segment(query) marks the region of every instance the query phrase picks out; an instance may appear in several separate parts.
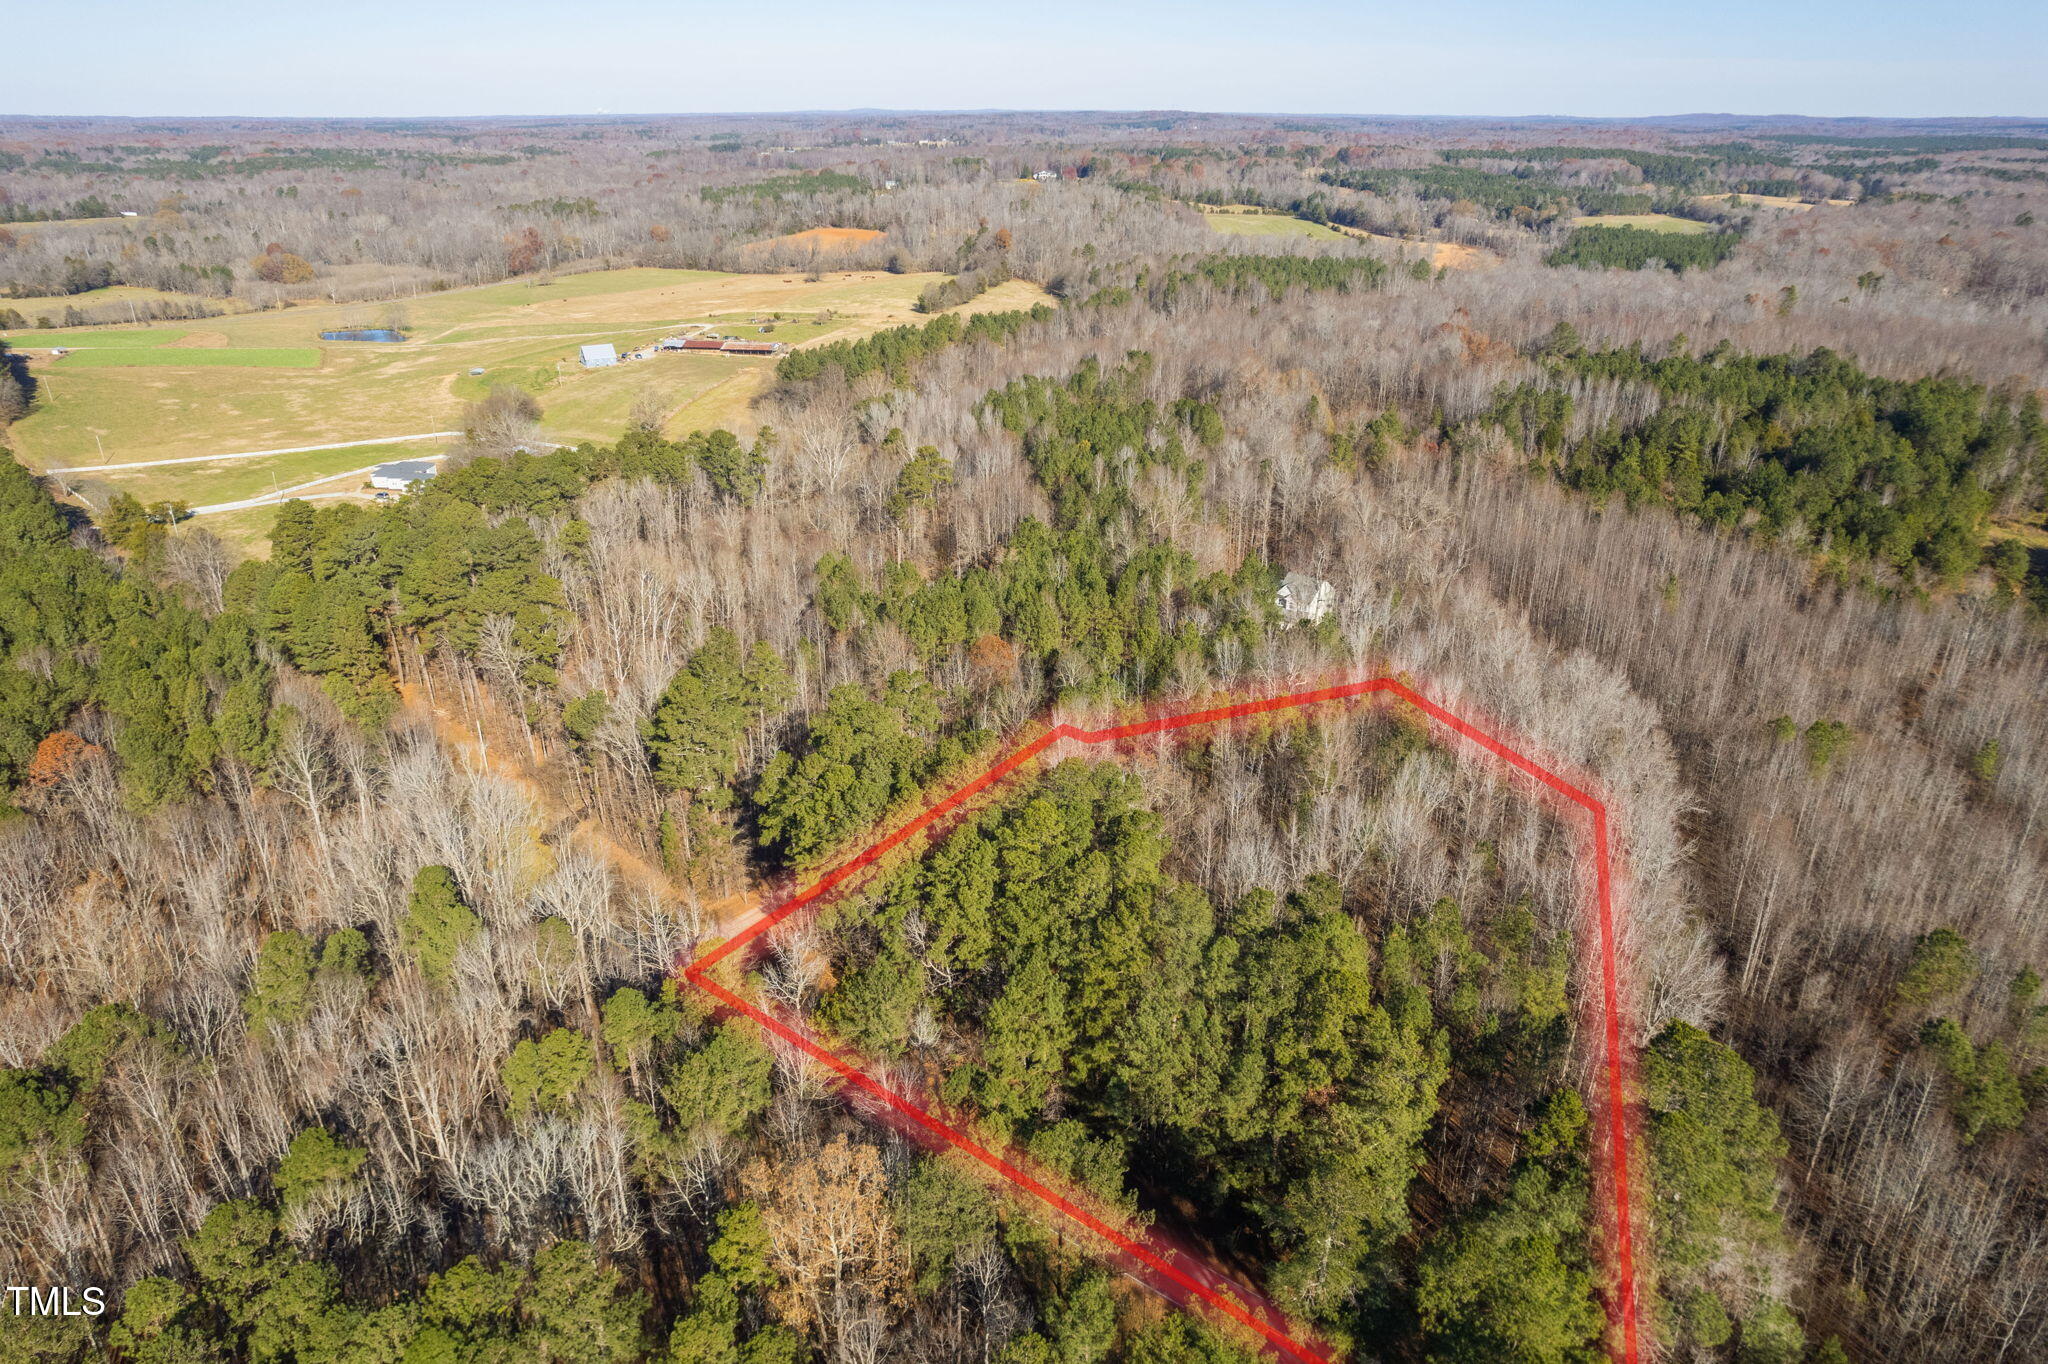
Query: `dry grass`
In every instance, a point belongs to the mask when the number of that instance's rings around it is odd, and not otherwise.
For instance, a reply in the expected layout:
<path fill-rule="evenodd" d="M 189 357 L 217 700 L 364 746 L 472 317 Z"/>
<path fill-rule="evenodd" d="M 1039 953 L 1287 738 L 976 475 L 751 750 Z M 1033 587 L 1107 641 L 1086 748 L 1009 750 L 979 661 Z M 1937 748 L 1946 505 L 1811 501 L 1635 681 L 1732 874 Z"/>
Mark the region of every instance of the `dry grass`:
<path fill-rule="evenodd" d="M 948 311 L 967 317 L 985 313 L 1027 310 L 1040 304 L 1057 305 L 1057 300 L 1041 286 L 1029 281 L 1014 279 L 990 288 L 971 300 Z"/>
<path fill-rule="evenodd" d="M 1742 205 L 1766 207 L 1795 211 L 1805 211 L 1817 206 L 1813 203 L 1792 197 L 1751 194 L 1725 194 L 1719 195 L 1698 196 L 1699 202 L 1717 205 L 1732 205 L 1739 201 Z M 1824 202 L 1829 206 L 1840 207 L 1853 206 L 1855 201 L 1846 199 L 1829 199 Z"/>
<path fill-rule="evenodd" d="M 1232 235 L 1299 237 L 1320 240 L 1335 240 L 1344 235 L 1331 227 L 1287 215 L 1256 211 L 1220 210 L 1205 210 L 1202 214 L 1212 230 Z"/>
<path fill-rule="evenodd" d="M 1395 249 L 1392 255 L 1395 260 L 1425 258 L 1434 266 L 1456 269 L 1488 268 L 1500 264 L 1500 257 L 1496 253 L 1480 247 L 1448 242 L 1417 241 L 1346 226 L 1336 229 L 1346 236 L 1378 243 Z"/>
<path fill-rule="evenodd" d="M 142 305 L 161 302 L 202 303 L 231 312 L 238 311 L 241 305 L 234 299 L 204 299 L 197 295 L 158 290 L 138 286 L 117 285 L 67 296 L 35 296 L 23 298 L 0 298 L 0 310 L 10 309 L 22 315 L 32 327 L 41 316 L 60 321 L 66 308 L 74 307 L 92 316 L 117 311 L 126 304 Z M 25 344 L 35 344 L 25 333 L 10 333 Z M 8 230 L 17 230 L 22 225 L 15 225 Z"/>
<path fill-rule="evenodd" d="M 31 467 L 150 459 L 351 440 L 456 426 L 464 403 L 477 396 L 469 369 L 514 373 L 541 381 L 545 430 L 563 439 L 610 439 L 619 434 L 639 392 L 651 383 L 670 390 L 678 410 L 732 376 L 733 367 L 770 366 L 768 358 L 665 356 L 612 370 L 582 370 L 575 349 L 586 340 L 639 344 L 692 320 L 740 324 L 781 313 L 778 336 L 794 341 L 847 336 L 919 319 L 911 304 L 939 275 L 841 271 L 809 283 L 799 275 L 747 275 L 638 269 L 525 280 L 404 301 L 412 340 L 401 344 L 317 342 L 318 332 L 377 322 L 388 305 L 318 305 L 140 329 L 171 337 L 141 365 L 94 367 L 31 357 L 44 394 L 37 410 L 10 430 L 10 444 Z M 220 367 L 234 353 L 310 348 L 320 354 L 317 367 L 292 370 Z M 71 332 L 38 333 L 43 345 L 65 344 Z"/>
<path fill-rule="evenodd" d="M 104 346 L 52 362 L 45 353 L 30 357 L 43 390 L 38 410 L 9 430 L 10 444 L 34 468 L 161 459 L 346 441 L 457 427 L 463 406 L 500 381 L 535 390 L 544 410 L 543 433 L 562 442 L 615 440 L 642 394 L 651 393 L 668 411 L 664 429 L 675 435 L 721 425 L 749 439 L 759 427 L 750 404 L 773 383 L 774 359 L 686 352 L 590 371 L 576 363 L 576 346 L 591 340 L 637 346 L 692 321 L 748 336 L 772 324 L 772 338 L 798 345 L 927 320 L 912 308 L 918 293 L 943 275 L 840 271 L 810 283 L 798 274 L 731 275 L 699 271 L 626 270 L 502 284 L 405 301 L 410 340 L 396 344 L 315 341 L 319 331 L 375 324 L 390 304 L 318 305 L 138 329 L 40 332 L 44 344 Z M 200 505 L 233 500 L 420 451 L 393 446 L 314 451 L 249 460 L 173 465 L 86 476 L 97 489 Z M 273 508 L 203 517 L 201 524 L 238 549 L 254 553 L 268 534 Z M 1012 280 L 961 306 L 968 313 L 1027 308 L 1051 298 L 1035 284 Z M 219 362 L 310 345 L 321 358 L 311 369 L 235 368 Z M 355 495 L 361 479 L 345 479 L 325 492 Z M 98 367 L 72 363 L 89 354 Z"/>
<path fill-rule="evenodd" d="M 2034 552 L 2048 552 L 2048 514 L 2037 513 L 2027 517 L 2002 518 L 1992 521 L 1987 528 L 1987 535 L 1993 539 L 2015 539 Z"/>
<path fill-rule="evenodd" d="M 1582 216 L 1572 219 L 1573 226 L 1632 227 L 1642 230 L 1661 231 L 1682 235 L 1704 234 L 1712 230 L 1711 225 L 1701 221 L 1657 213 L 1641 214 L 1618 214 Z"/>

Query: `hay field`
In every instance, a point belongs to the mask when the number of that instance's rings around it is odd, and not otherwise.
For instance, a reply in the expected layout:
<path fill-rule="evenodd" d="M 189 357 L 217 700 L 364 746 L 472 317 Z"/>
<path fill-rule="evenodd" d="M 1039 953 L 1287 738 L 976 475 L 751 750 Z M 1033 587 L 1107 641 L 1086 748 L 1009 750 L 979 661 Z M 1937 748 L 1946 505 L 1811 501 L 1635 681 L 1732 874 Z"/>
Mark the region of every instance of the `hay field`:
<path fill-rule="evenodd" d="M 27 346 L 78 346 L 64 358 L 29 352 L 42 400 L 8 435 L 15 454 L 33 468 L 132 461 L 337 442 L 455 428 L 464 405 L 500 379 L 534 390 L 544 409 L 543 432 L 556 440 L 613 439 L 620 433 L 637 398 L 649 388 L 680 419 L 693 402 L 748 368 L 770 369 L 770 358 L 668 355 L 597 371 L 579 367 L 576 347 L 593 341 L 638 346 L 691 322 L 742 335 L 801 343 L 919 320 L 911 306 L 920 291 L 944 275 L 842 271 L 808 283 L 798 274 L 735 275 L 704 271 L 633 269 L 514 281 L 387 304 L 316 305 L 133 329 L 39 330 L 10 336 Z M 409 339 L 404 343 L 320 342 L 318 332 L 373 324 L 394 305 L 406 314 Z"/>
<path fill-rule="evenodd" d="M 1579 216 L 1571 220 L 1573 226 L 1631 227 L 1645 230 L 1662 231 L 1680 234 L 1702 234 L 1712 231 L 1712 225 L 1701 221 L 1657 213 L 1641 214 L 1619 214 Z"/>
<path fill-rule="evenodd" d="M 1273 213 L 1202 209 L 1202 214 L 1212 230 L 1233 235 L 1264 236 L 1288 236 L 1327 240 L 1341 239 L 1342 234 L 1331 227 L 1286 215 Z"/>
<path fill-rule="evenodd" d="M 1409 241 L 1351 226 L 1320 224 L 1247 206 L 1224 206 L 1220 208 L 1196 206 L 1212 230 L 1234 235 L 1299 237 L 1312 240 L 1359 240 L 1395 249 L 1388 254 L 1389 260 L 1425 258 L 1433 265 L 1462 269 L 1498 265 L 1500 257 L 1482 248 L 1444 242 Z"/>
<path fill-rule="evenodd" d="M 161 302 L 203 303 L 232 312 L 241 310 L 243 305 L 236 299 L 208 299 L 198 295 L 158 290 L 139 286 L 114 285 L 71 295 L 14 298 L 0 297 L 0 310 L 14 310 L 33 327 L 40 318 L 47 317 L 54 323 L 60 322 L 66 309 L 74 307 L 89 315 L 118 310 L 124 304 L 144 305 Z"/>
<path fill-rule="evenodd" d="M 300 485 L 317 478 L 397 460 L 414 459 L 441 453 L 453 442 L 446 439 L 362 445 L 253 458 L 164 465 L 148 468 L 63 476 L 68 487 L 82 491 L 91 502 L 97 492 L 126 492 L 145 502 L 182 501 L 190 505 L 237 501 Z M 212 516 L 205 523 L 213 529 Z"/>
<path fill-rule="evenodd" d="M 1697 196 L 1699 202 L 1719 206 L 1739 206 L 1776 208 L 1796 211 L 1807 211 L 1818 205 L 1798 198 L 1752 194 L 1732 194 Z M 1824 201 L 1828 206 L 1837 207 L 1854 206 L 1855 200 L 1830 198 Z"/>
<path fill-rule="evenodd" d="M 155 367 L 182 368 L 223 367 L 250 368 L 318 368 L 322 361 L 320 350 L 308 347 L 225 347 L 181 346 L 175 340 L 169 344 L 147 344 L 137 347 L 100 346 L 81 349 L 50 362 L 62 372 L 81 369 Z"/>

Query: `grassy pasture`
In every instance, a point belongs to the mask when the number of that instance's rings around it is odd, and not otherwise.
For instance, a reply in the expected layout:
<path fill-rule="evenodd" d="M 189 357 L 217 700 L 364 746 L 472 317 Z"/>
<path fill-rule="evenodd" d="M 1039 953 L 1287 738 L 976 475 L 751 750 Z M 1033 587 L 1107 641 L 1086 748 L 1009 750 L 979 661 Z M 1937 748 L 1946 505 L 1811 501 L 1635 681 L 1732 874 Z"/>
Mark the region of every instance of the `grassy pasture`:
<path fill-rule="evenodd" d="M 181 500 L 193 505 L 235 501 L 380 463 L 437 454 L 450 443 L 444 440 L 359 446 L 255 458 L 172 465 L 82 476 L 78 479 L 111 486 L 147 502 Z M 212 516 L 203 519 L 211 528 Z"/>
<path fill-rule="evenodd" d="M 130 303 L 141 305 L 163 302 L 203 303 L 235 312 L 241 305 L 234 299 L 209 299 L 193 294 L 158 290 L 139 286 L 113 285 L 72 295 L 0 298 L 0 310 L 10 309 L 22 315 L 32 325 L 41 317 L 47 317 L 54 322 L 60 321 L 67 308 L 76 308 L 88 314 L 100 313 L 102 325 L 105 320 L 104 314 Z"/>
<path fill-rule="evenodd" d="M 185 329 L 151 328 L 130 328 L 113 330 L 57 330 L 8 333 L 5 338 L 11 349 L 30 350 L 59 348 L 74 349 L 133 349 L 157 347 L 178 341 L 188 333 Z"/>
<path fill-rule="evenodd" d="M 203 531 L 215 536 L 237 551 L 252 556 L 267 556 L 269 549 L 269 536 L 275 524 L 278 509 L 274 504 L 236 511 L 214 514 L 186 521 L 173 531 L 174 535 Z"/>
<path fill-rule="evenodd" d="M 43 389 L 38 407 L 8 433 L 14 452 L 32 467 L 131 461 L 372 438 L 458 426 L 462 407 L 500 379 L 534 390 L 545 410 L 544 433 L 561 440 L 616 438 L 640 394 L 649 388 L 682 421 L 695 421 L 690 404 L 715 388 L 729 393 L 736 370 L 772 367 L 771 357 L 665 355 L 604 370 L 582 370 L 575 349 L 586 342 L 641 345 L 692 321 L 710 323 L 714 331 L 797 344 L 919 320 L 911 304 L 939 275 L 844 271 L 807 284 L 801 275 L 730 275 L 713 272 L 636 269 L 516 281 L 390 303 L 303 306 L 138 329 L 38 330 L 21 338 L 32 346 L 81 346 L 60 360 L 32 351 L 30 364 Z M 318 332 L 374 323 L 394 305 L 406 314 L 406 343 L 318 342 Z M 752 318 L 782 318 L 764 338 Z"/>
<path fill-rule="evenodd" d="M 1715 205 L 1777 208 L 1798 211 L 1810 210 L 1815 204 L 1799 198 L 1753 194 L 1732 194 L 1698 196 L 1700 202 Z M 1855 200 L 1831 198 L 1824 201 L 1827 205 L 1838 207 L 1853 206 Z"/>
<path fill-rule="evenodd" d="M 1203 210 L 1203 215 L 1212 230 L 1233 235 L 1264 236 L 1289 236 L 1325 240 L 1341 239 L 1342 234 L 1330 227 L 1287 215 L 1259 212 L 1236 212 Z"/>
<path fill-rule="evenodd" d="M 1701 221 L 1657 213 L 1641 214 L 1619 214 L 1582 216 L 1572 219 L 1572 226 L 1613 227 L 1632 227 L 1644 230 L 1661 231 L 1683 234 L 1702 234 L 1712 231 L 1712 225 Z"/>
<path fill-rule="evenodd" d="M 317 368 L 322 362 L 321 352 L 313 348 L 287 347 L 246 348 L 237 347 L 215 348 L 148 345 L 136 347 L 85 347 L 54 362 L 60 371 L 70 369 L 151 366 L 177 368 L 210 367 L 271 368 Z"/>

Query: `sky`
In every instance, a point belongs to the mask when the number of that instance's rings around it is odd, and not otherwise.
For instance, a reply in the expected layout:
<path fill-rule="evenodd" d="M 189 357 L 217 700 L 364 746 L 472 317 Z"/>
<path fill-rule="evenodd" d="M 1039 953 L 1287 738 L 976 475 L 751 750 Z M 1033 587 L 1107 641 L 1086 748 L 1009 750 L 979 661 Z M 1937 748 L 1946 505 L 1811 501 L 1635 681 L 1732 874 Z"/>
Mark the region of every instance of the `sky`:
<path fill-rule="evenodd" d="M 2048 5 L 2035 0 L 1711 0 L 1679 5 L 1650 0 L 1264 0 L 1046 0 L 1003 4 L 958 0 L 611 0 L 600 5 L 563 0 L 351 0 L 344 4 L 282 5 L 273 0 L 22 0 L 0 13 L 0 45 L 11 49 L 0 114 L 348 116 L 749 112 L 837 109 L 1162 109 L 1315 114 L 1638 116 L 1702 112 L 1902 117 L 2048 114 Z"/>

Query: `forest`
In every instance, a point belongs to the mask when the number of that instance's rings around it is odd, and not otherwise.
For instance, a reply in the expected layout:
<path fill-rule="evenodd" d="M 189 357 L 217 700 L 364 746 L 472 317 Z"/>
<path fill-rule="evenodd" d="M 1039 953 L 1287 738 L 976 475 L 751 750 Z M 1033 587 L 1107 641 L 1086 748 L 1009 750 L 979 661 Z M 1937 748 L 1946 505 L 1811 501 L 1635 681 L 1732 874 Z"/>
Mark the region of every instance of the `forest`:
<path fill-rule="evenodd" d="M 1679 273 L 1689 268 L 1709 267 L 1732 254 L 1740 242 L 1737 233 L 1690 234 L 1642 230 L 1633 226 L 1577 226 L 1562 246 L 1544 258 L 1547 265 L 1640 269 L 1654 262 Z"/>
<path fill-rule="evenodd" d="M 0 1362 L 1244 1364 L 1270 1355 L 1229 1320 L 1162 1302 L 1074 1226 L 874 1116 L 811 1057 L 687 985 L 678 968 L 1045 722 L 1096 724 L 1331 679 L 1394 676 L 1598 783 L 1617 852 L 1644 1359 L 1726 1364 L 2013 1360 L 2048 1353 L 2048 997 L 2048 549 L 2048 238 L 2038 185 L 1978 173 L 2041 164 L 2039 140 L 1948 128 L 1686 129 L 963 114 L 167 129 L 5 120 L 0 284 L 15 298 L 63 297 L 67 255 L 117 282 L 240 309 L 649 264 L 755 272 L 939 269 L 950 282 L 909 322 L 796 347 L 726 424 L 677 431 L 641 411 L 613 438 L 553 447 L 493 434 L 515 397 L 481 398 L 436 476 L 401 495 L 280 500 L 253 555 L 168 506 L 86 501 L 8 458 L 0 469 L 0 1261 L 8 1283 L 104 1285 L 105 1316 L 12 1318 Z M 1270 1299 L 1335 1361 L 1582 1363 L 1618 1357 L 1579 861 L 1573 828 L 1398 702 L 1271 715 L 1118 750 L 1051 750 L 773 936 L 729 981 L 1066 1186 Z M 1195 204 L 1313 217 L 1323 236 L 1214 231 Z M 1714 223 L 1708 234 L 1569 223 L 1656 204 Z M 116 207 L 148 187 L 132 225 L 38 220 L 92 195 Z M 816 226 L 873 229 L 828 262 L 775 239 Z M 36 360 L 0 371 L 0 429 L 36 403 Z M 269 241 L 315 273 L 293 284 L 254 271 Z M 1800 206 L 1726 201 L 1768 171 Z M 980 298 L 1007 278 L 1043 285 L 1053 305 Z M 1327 614 L 1291 609 L 1281 587 L 1328 583 Z M 417 209 L 413 233 L 359 230 Z"/>

